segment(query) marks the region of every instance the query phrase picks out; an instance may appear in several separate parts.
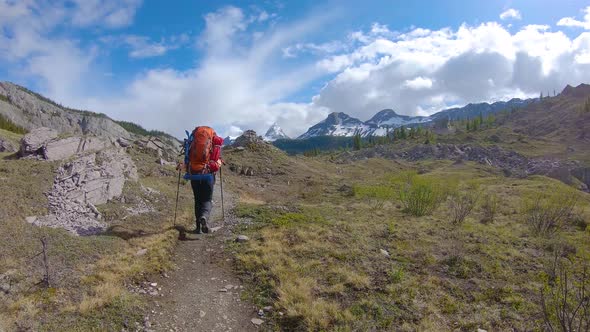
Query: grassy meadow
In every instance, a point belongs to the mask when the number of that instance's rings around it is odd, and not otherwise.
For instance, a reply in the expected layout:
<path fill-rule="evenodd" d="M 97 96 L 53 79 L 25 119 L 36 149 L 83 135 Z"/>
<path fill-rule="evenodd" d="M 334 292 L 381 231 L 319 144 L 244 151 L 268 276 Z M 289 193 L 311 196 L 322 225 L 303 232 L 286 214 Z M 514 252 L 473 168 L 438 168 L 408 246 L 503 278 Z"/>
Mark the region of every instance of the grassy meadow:
<path fill-rule="evenodd" d="M 226 156 L 232 162 L 261 169 L 259 176 L 248 177 L 232 175 L 227 182 L 242 198 L 236 213 L 250 222 L 242 224 L 241 231 L 253 239 L 245 244 L 235 244 L 229 249 L 236 257 L 237 270 L 251 283 L 249 299 L 261 306 L 271 305 L 275 307 L 272 319 L 280 330 L 328 330 L 473 331 L 479 328 L 491 331 L 514 330 L 543 330 L 546 318 L 555 324 L 558 298 L 547 295 L 564 283 L 558 273 L 567 272 L 570 280 L 580 275 L 577 269 L 588 262 L 590 246 L 587 222 L 590 211 L 590 195 L 573 190 L 557 180 L 539 176 L 520 179 L 505 177 L 500 170 L 470 162 L 428 161 L 413 163 L 376 159 L 371 159 L 350 164 L 335 164 L 328 154 L 312 158 L 298 157 L 286 160 L 272 151 L 261 157 L 247 151 L 231 151 Z M 540 210 L 553 214 L 556 224 L 547 226 L 545 232 L 536 231 Z M 558 208 L 568 204 L 572 208 L 566 211 Z M 574 197 L 568 203 L 563 197 Z M 548 310 L 542 309 L 542 298 Z"/>

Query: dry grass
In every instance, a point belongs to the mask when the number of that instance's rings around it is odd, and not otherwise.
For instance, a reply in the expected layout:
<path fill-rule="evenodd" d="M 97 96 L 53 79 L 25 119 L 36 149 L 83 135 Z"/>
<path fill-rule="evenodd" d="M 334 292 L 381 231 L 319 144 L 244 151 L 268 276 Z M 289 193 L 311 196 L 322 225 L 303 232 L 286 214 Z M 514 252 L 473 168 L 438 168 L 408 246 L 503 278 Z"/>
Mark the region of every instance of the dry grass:
<path fill-rule="evenodd" d="M 141 300 L 128 292 L 125 284 L 143 279 L 149 274 L 163 271 L 170 266 L 169 257 L 176 242 L 177 232 L 168 230 L 172 223 L 173 202 L 176 190 L 175 170 L 157 165 L 153 156 L 137 152 L 132 155 L 140 166 L 140 183 L 128 182 L 124 190 L 125 202 L 112 202 L 98 207 L 112 227 L 105 235 L 85 237 L 74 236 L 63 230 L 34 227 L 23 220 L 28 215 L 45 215 L 47 203 L 44 194 L 51 186 L 56 163 L 21 160 L 0 160 L 0 189 L 3 193 L 3 207 L 0 214 L 0 275 L 7 272 L 13 285 L 8 295 L 0 293 L 0 318 L 5 330 L 22 329 L 55 331 L 60 330 L 120 330 L 124 324 L 131 324 L 135 321 L 141 321 Z M 51 289 L 42 289 L 35 285 L 43 274 L 39 258 L 31 259 L 40 249 L 39 239 L 42 235 L 49 239 L 49 256 L 51 279 Z M 191 216 L 190 191 L 185 186 L 181 192 L 182 202 L 179 223 L 189 223 Z M 130 217 L 127 209 L 134 206 L 141 198 L 154 208 L 153 212 Z M 141 186 L 157 190 L 157 194 L 148 194 Z M 141 249 L 147 249 L 147 254 L 137 257 L 136 253 Z"/>
<path fill-rule="evenodd" d="M 248 194 L 248 200 L 237 211 L 239 215 L 252 219 L 253 223 L 242 230 L 253 239 L 247 244 L 234 244 L 230 249 L 236 253 L 238 268 L 251 283 L 249 298 L 259 305 L 273 305 L 285 315 L 274 315 L 278 328 L 289 330 L 471 330 L 542 329 L 543 323 L 537 293 L 547 251 L 547 240 L 535 236 L 521 216 L 522 197 L 535 193 L 566 186 L 558 181 L 538 176 L 527 179 L 504 178 L 497 170 L 469 162 L 459 165 L 444 161 L 426 161 L 416 164 L 371 159 L 350 165 L 338 165 L 327 162 L 328 157 L 296 158 L 285 176 L 267 178 L 230 176 L 228 181 Z M 477 204 L 470 216 L 456 226 L 450 223 L 452 212 L 446 203 L 435 209 L 431 215 L 417 217 L 404 214 L 400 200 L 386 188 L 391 178 L 411 168 L 426 169 L 426 178 L 457 183 L 469 179 L 470 184 L 499 200 L 492 225 L 478 222 L 488 213 Z M 578 253 L 590 252 L 590 244 L 585 231 L 567 224 L 558 240 L 575 247 Z M 286 184 L 306 179 L 308 184 L 304 191 L 320 193 L 319 199 L 301 195 L 301 187 Z M 338 190 L 344 184 L 354 187 L 357 195 L 351 196 Z M 581 201 L 585 217 L 590 211 L 588 194 Z M 270 197 L 265 191 L 270 187 L 274 193 Z M 389 253 L 389 258 L 381 253 L 381 248 Z M 277 222 L 286 218 L 292 221 L 288 223 Z M 228 158 L 240 158 L 231 153 Z"/>

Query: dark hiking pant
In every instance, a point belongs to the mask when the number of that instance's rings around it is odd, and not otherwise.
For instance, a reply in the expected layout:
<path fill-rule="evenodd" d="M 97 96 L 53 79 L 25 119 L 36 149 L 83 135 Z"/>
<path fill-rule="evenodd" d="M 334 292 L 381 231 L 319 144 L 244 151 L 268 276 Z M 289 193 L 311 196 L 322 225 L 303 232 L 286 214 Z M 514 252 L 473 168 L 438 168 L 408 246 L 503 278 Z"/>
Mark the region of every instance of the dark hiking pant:
<path fill-rule="evenodd" d="M 195 217 L 197 221 L 203 216 L 209 222 L 209 218 L 212 208 L 212 198 L 215 179 L 214 176 L 212 181 L 204 180 L 191 180 L 191 186 L 193 191 L 195 206 Z"/>

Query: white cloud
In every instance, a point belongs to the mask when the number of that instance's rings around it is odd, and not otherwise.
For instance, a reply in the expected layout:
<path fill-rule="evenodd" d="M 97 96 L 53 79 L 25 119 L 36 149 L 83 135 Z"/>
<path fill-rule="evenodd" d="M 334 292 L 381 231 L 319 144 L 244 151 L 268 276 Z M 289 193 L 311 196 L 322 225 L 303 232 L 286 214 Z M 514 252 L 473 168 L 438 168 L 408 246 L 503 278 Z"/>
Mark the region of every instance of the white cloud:
<path fill-rule="evenodd" d="M 332 111 L 341 111 L 362 119 L 368 119 L 379 109 L 392 108 L 406 115 L 425 115 L 455 105 L 463 105 L 467 103 L 508 99 L 517 96 L 537 96 L 540 91 L 560 90 L 567 84 L 577 84 L 588 81 L 590 69 L 586 62 L 590 53 L 590 33 L 583 33 L 572 39 L 560 31 L 551 31 L 550 26 L 536 25 L 526 26 L 512 34 L 498 23 L 491 22 L 474 26 L 462 25 L 457 30 L 443 29 L 434 31 L 417 28 L 394 38 L 374 38 L 347 53 L 334 55 L 318 61 L 318 65 L 338 73 L 313 99 L 313 106 L 326 108 Z M 359 31 L 358 35 L 366 36 L 370 35 Z"/>
<path fill-rule="evenodd" d="M 109 28 L 117 28 L 127 26 L 133 21 L 136 11 L 143 1 L 139 0 L 73 0 L 73 6 L 71 18 L 74 25 L 83 26 L 82 27 L 100 24 Z"/>
<path fill-rule="evenodd" d="M 589 6 L 584 9 L 585 14 L 583 21 L 578 20 L 573 17 L 567 17 L 560 19 L 557 23 L 558 26 L 577 27 L 584 28 L 582 29 L 590 30 L 590 6 Z"/>
<path fill-rule="evenodd" d="M 102 50 L 93 45 L 82 46 L 74 40 L 52 38 L 47 32 L 62 24 L 74 24 L 75 12 L 68 8 L 36 4 L 35 9 L 23 2 L 0 1 L 0 31 L 9 31 L 0 35 L 0 60 L 13 64 L 13 71 L 40 80 L 51 98 L 72 106 L 106 113 L 116 118 L 135 121 L 150 129 L 155 128 L 180 136 L 187 128 L 203 122 L 214 126 L 221 135 L 235 134 L 250 127 L 262 133 L 275 121 L 291 136 L 297 136 L 332 111 L 342 111 L 365 120 L 381 109 L 390 108 L 407 115 L 426 115 L 447 107 L 469 103 L 538 95 L 540 91 L 560 90 L 563 86 L 587 81 L 590 76 L 590 31 L 572 38 L 545 25 L 529 25 L 512 32 L 497 22 L 488 22 L 473 26 L 464 24 L 455 29 L 445 28 L 436 30 L 414 27 L 402 33 L 391 31 L 386 25 L 375 23 L 363 30 L 354 31 L 340 41 L 323 43 L 315 38 L 327 18 L 312 14 L 301 21 L 282 23 L 268 18 L 262 19 L 259 9 L 253 14 L 236 7 L 225 7 L 204 16 L 206 26 L 198 38 L 202 53 L 198 63 L 180 71 L 171 67 L 147 68 L 128 81 L 121 82 L 104 74 L 112 69 L 101 70 L 97 63 Z M 144 37 L 123 35 L 115 38 L 129 47 L 131 57 L 157 56 L 181 44 L 191 42 L 191 37 L 171 37 L 155 40 Z M 327 75 L 334 75 L 308 103 L 292 103 L 289 99 Z M 108 14 L 101 14 L 84 24 L 108 25 Z M 282 58 L 285 52 L 290 55 L 307 54 L 296 61 Z M 117 83 L 116 88 L 109 88 L 112 83 Z"/>
<path fill-rule="evenodd" d="M 406 80 L 404 83 L 405 86 L 411 89 L 417 90 L 424 89 L 428 89 L 432 87 L 433 83 L 434 82 L 430 79 L 419 76 L 415 78 L 410 80 Z"/>
<path fill-rule="evenodd" d="M 177 49 L 187 45 L 191 42 L 191 37 L 187 34 L 183 34 L 162 38 L 157 42 L 146 36 L 134 35 L 107 36 L 99 39 L 107 47 L 111 48 L 114 46 L 122 46 L 129 49 L 128 57 L 135 58 L 145 58 L 161 56 L 165 55 L 169 51 Z"/>
<path fill-rule="evenodd" d="M 511 8 L 510 8 L 500 14 L 500 16 L 499 16 L 501 20 L 512 19 L 520 20 L 522 19 L 521 14 L 518 10 Z"/>

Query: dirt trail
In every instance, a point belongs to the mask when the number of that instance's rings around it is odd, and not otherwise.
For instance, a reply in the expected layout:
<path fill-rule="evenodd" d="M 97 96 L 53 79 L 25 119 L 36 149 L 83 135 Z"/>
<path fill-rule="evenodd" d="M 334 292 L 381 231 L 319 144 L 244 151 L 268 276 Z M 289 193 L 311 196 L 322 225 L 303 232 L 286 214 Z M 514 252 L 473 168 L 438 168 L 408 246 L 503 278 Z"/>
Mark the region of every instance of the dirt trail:
<path fill-rule="evenodd" d="M 220 189 L 217 183 L 214 193 L 214 208 L 209 228 L 221 227 L 218 231 L 208 234 L 187 234 L 186 239 L 179 242 L 173 257 L 176 268 L 168 272 L 167 277 L 159 276 L 153 280 L 161 290 L 158 296 L 150 296 L 150 304 L 147 317 L 146 329 L 155 331 L 256 331 L 257 327 L 250 320 L 257 317 L 257 311 L 255 307 L 240 300 L 240 294 L 243 290 L 242 286 L 236 276 L 232 273 L 229 260 L 224 253 L 224 240 L 235 237 L 231 232 L 232 217 L 227 215 L 229 208 L 233 205 L 231 197 L 226 193 L 226 221 L 222 220 Z M 190 229 L 195 229 L 193 224 Z"/>

